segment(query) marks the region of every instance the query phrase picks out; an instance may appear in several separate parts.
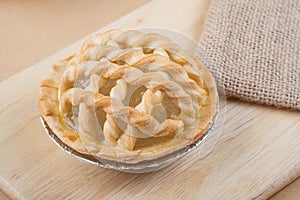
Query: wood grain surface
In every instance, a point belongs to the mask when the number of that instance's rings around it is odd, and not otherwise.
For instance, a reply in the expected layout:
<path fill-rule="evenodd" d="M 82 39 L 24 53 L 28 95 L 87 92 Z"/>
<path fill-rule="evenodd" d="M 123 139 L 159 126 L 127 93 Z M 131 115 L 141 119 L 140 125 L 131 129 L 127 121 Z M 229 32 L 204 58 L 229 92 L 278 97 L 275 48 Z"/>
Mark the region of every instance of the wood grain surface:
<path fill-rule="evenodd" d="M 3 200 L 9 200 L 10 199 L 7 195 L 6 193 L 1 190 L 0 191 L 0 199 Z"/>
<path fill-rule="evenodd" d="M 51 64 L 77 50 L 83 40 L 81 40 L 52 56 L 1 82 L 0 117 L 0 153 L 1 171 L 0 187 L 10 198 L 41 199 L 116 199 L 120 198 L 133 199 L 155 199 L 159 197 L 165 199 L 265 199 L 273 194 L 300 175 L 300 133 L 300 114 L 296 112 L 265 107 L 233 100 L 229 100 L 227 105 L 226 120 L 221 139 L 211 154 L 200 160 L 197 152 L 193 152 L 167 168 L 159 171 L 146 174 L 128 174 L 104 169 L 81 162 L 60 150 L 46 135 L 39 120 L 39 114 L 37 102 L 39 82 L 49 73 Z M 114 28 L 156 27 L 168 28 L 185 34 L 195 40 L 199 40 L 202 32 L 205 16 L 209 3 L 203 0 L 189 0 L 187 4 L 179 0 L 171 1 L 164 0 L 151 2 L 103 28 L 98 31 Z"/>

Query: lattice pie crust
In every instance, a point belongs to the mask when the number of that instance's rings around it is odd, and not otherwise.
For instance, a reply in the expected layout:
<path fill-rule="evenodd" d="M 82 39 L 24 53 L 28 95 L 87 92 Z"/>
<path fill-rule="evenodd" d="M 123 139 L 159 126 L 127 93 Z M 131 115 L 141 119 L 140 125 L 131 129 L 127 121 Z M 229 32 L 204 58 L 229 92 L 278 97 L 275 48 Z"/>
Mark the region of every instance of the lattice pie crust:
<path fill-rule="evenodd" d="M 79 152 L 111 160 L 128 163 L 135 163 L 145 160 L 155 159 L 183 148 L 197 141 L 207 131 L 216 115 L 218 106 L 218 98 L 216 84 L 211 74 L 196 57 L 188 53 L 165 37 L 155 33 L 144 34 L 134 30 L 126 31 L 113 30 L 95 35 L 86 40 L 78 53 L 74 54 L 54 65 L 51 77 L 41 82 L 40 89 L 40 111 L 42 116 L 56 135 L 67 145 Z"/>

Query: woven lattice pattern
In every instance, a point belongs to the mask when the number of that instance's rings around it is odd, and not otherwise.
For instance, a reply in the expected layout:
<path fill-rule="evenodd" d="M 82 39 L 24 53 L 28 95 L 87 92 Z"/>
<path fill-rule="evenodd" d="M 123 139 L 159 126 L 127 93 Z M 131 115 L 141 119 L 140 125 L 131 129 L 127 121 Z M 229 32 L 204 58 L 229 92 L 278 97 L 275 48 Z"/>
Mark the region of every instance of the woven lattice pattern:
<path fill-rule="evenodd" d="M 209 127 L 217 111 L 217 93 L 214 81 L 208 70 L 193 56 L 188 54 L 177 45 L 173 43 L 166 37 L 153 33 L 144 34 L 137 31 L 122 31 L 114 30 L 90 37 L 82 46 L 78 54 L 73 55 L 53 66 L 55 74 L 53 78 L 43 81 L 41 85 L 40 108 L 43 116 L 51 127 L 62 140 L 77 150 L 114 160 L 135 162 L 164 155 L 192 143 L 201 137 Z"/>

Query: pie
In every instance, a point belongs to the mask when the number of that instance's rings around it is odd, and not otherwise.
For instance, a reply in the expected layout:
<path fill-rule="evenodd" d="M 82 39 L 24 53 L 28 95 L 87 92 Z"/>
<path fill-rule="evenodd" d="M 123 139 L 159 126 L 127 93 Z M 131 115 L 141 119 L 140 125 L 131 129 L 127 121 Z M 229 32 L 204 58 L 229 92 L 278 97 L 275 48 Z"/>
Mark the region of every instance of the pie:
<path fill-rule="evenodd" d="M 123 31 L 119 30 L 112 30 L 89 37 L 82 45 L 78 52 L 53 65 L 52 75 L 40 83 L 39 109 L 43 118 L 51 129 L 60 140 L 68 146 L 81 153 L 101 158 L 124 163 L 137 163 L 142 161 L 153 160 L 172 153 L 196 142 L 207 132 L 216 116 L 218 111 L 218 96 L 216 84 L 212 75 L 208 70 L 198 59 L 181 48 L 166 37 L 156 33 L 143 33 L 136 30 Z"/>

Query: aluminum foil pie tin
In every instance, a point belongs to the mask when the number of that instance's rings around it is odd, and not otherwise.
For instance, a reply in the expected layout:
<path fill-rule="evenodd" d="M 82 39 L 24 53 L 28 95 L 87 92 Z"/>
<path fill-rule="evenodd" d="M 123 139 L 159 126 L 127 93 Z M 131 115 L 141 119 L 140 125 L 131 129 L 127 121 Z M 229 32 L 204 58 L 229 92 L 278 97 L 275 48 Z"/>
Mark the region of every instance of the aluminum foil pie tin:
<path fill-rule="evenodd" d="M 226 109 L 226 99 L 224 89 L 222 85 L 217 82 L 219 98 L 218 114 L 212 122 L 210 127 L 202 137 L 193 144 L 189 145 L 184 148 L 159 158 L 152 160 L 144 161 L 137 163 L 131 164 L 125 163 L 109 160 L 94 156 L 81 153 L 75 150 L 67 145 L 58 138 L 41 115 L 40 119 L 46 132 L 52 141 L 56 144 L 65 152 L 72 155 L 78 159 L 87 163 L 91 164 L 105 168 L 110 169 L 131 173 L 145 173 L 155 171 L 163 168 L 168 166 L 178 160 L 184 156 L 188 156 L 189 152 L 193 151 L 197 151 L 199 160 L 203 158 L 210 153 L 213 148 L 217 142 L 222 132 L 225 119 Z"/>
<path fill-rule="evenodd" d="M 182 149 L 157 159 L 139 162 L 140 163 L 131 164 L 114 161 L 109 160 L 94 156 L 81 153 L 73 149 L 61 141 L 55 134 L 48 125 L 46 121 L 41 116 L 40 118 L 43 126 L 51 140 L 56 144 L 63 149 L 63 151 L 74 156 L 78 159 L 85 162 L 102 167 L 131 173 L 144 173 L 158 170 L 169 165 L 197 147 L 204 141 L 213 130 L 213 128 L 215 121 L 212 122 L 212 125 L 207 131 L 199 140 L 192 144 Z"/>

